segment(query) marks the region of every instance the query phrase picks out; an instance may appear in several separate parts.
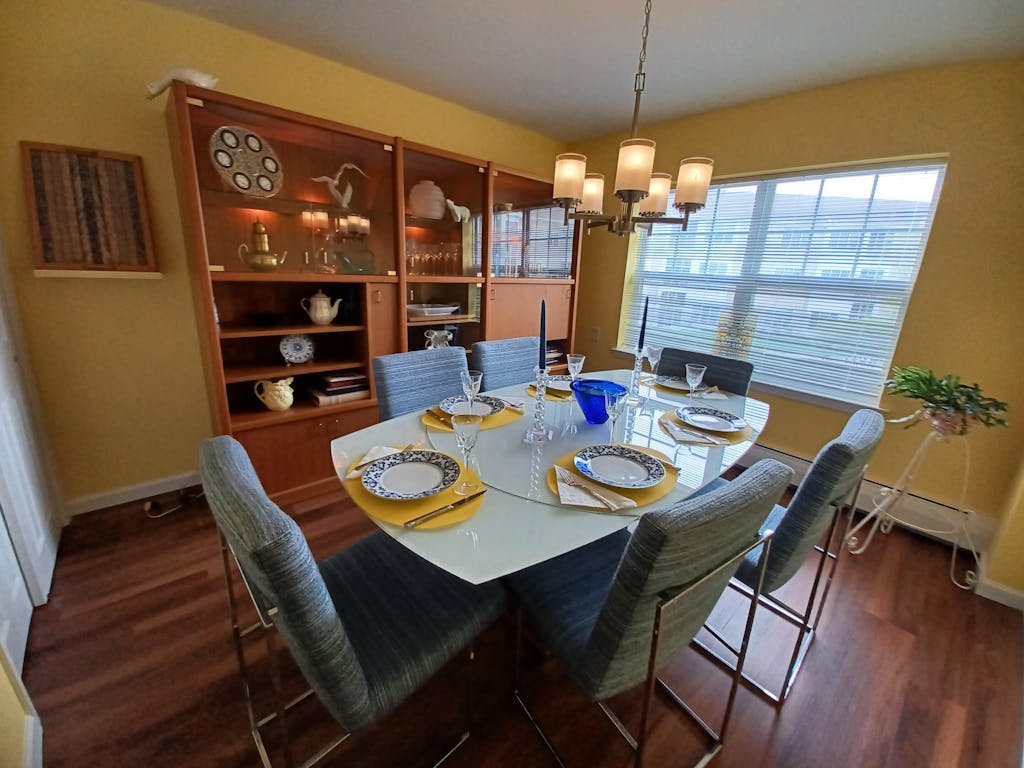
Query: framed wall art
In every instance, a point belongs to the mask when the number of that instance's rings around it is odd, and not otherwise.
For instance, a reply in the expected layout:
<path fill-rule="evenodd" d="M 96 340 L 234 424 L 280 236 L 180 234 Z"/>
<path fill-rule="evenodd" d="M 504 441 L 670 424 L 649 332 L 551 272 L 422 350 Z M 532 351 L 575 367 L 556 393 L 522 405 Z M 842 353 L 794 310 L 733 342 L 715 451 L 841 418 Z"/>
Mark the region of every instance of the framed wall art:
<path fill-rule="evenodd" d="M 157 272 L 140 157 L 97 150 L 21 141 L 24 179 L 36 270 L 80 270 L 116 272 Z"/>

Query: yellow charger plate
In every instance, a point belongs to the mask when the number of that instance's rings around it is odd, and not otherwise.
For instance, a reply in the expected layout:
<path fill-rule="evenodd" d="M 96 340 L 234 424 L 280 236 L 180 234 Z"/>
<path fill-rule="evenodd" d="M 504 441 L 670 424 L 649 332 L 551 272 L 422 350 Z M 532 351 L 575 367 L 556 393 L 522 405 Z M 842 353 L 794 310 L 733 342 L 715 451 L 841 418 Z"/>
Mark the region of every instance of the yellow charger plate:
<path fill-rule="evenodd" d="M 606 486 L 611 490 L 636 502 L 639 507 L 650 504 L 665 496 L 672 490 L 676 483 L 679 475 L 679 469 L 673 465 L 668 457 L 655 450 L 634 445 L 628 445 L 627 447 L 665 461 L 666 473 L 665 478 L 655 485 L 648 488 L 638 489 L 626 489 L 613 486 Z M 560 466 L 578 474 L 574 464 L 574 457 L 578 451 L 573 451 L 556 460 L 555 466 Z M 547 472 L 546 479 L 549 489 L 558 497 L 557 482 L 554 466 Z M 592 479 L 586 478 L 590 482 L 597 482 Z"/>

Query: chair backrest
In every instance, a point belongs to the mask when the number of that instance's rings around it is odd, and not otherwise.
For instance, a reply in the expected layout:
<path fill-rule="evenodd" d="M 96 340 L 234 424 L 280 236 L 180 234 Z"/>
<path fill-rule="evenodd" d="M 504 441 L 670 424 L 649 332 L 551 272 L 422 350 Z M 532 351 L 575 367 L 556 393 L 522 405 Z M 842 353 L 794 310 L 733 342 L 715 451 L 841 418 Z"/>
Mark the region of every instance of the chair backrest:
<path fill-rule="evenodd" d="M 446 347 L 398 353 L 373 358 L 372 366 L 381 420 L 385 420 L 421 409 L 425 409 L 438 404 L 443 398 L 462 393 L 460 372 L 468 369 L 465 349 L 461 347 Z"/>
<path fill-rule="evenodd" d="M 835 511 L 841 506 L 858 482 L 883 434 L 884 419 L 878 412 L 868 409 L 860 409 L 851 416 L 841 433 L 821 449 L 796 491 L 782 518 L 777 525 L 765 574 L 764 591 L 771 592 L 782 586 L 796 573 L 829 524 Z M 750 561 L 740 570 L 743 581 L 749 581 Z"/>
<path fill-rule="evenodd" d="M 659 667 L 689 642 L 703 624 L 727 585 L 739 561 L 704 581 L 700 581 L 757 540 L 759 528 L 790 482 L 793 470 L 778 462 L 767 458 L 751 467 L 736 480 L 706 494 L 687 499 L 671 507 L 642 516 L 624 552 L 605 601 L 579 664 L 571 670 L 576 683 L 593 700 L 601 700 L 633 686 L 646 679 L 656 607 L 689 587 L 691 590 L 666 620 L 659 638 Z"/>
<path fill-rule="evenodd" d="M 709 386 L 716 386 L 725 391 L 746 396 L 748 392 L 754 365 L 748 361 L 669 347 L 664 347 L 657 369 L 659 375 L 685 376 L 685 364 L 690 363 L 706 365 L 707 369 L 703 378 L 703 383 Z"/>
<path fill-rule="evenodd" d="M 212 513 L 263 613 L 271 612 L 271 619 L 310 685 L 333 716 L 350 731 L 368 723 L 374 716 L 365 675 L 335 608 L 307 542 L 298 525 L 267 497 L 244 448 L 230 436 L 219 436 L 206 441 L 200 449 L 200 469 L 203 487 Z"/>
<path fill-rule="evenodd" d="M 482 389 L 491 390 L 514 384 L 529 382 L 535 379 L 535 369 L 538 363 L 539 337 L 520 337 L 515 338 L 474 343 L 471 348 L 470 367 L 483 373 Z"/>

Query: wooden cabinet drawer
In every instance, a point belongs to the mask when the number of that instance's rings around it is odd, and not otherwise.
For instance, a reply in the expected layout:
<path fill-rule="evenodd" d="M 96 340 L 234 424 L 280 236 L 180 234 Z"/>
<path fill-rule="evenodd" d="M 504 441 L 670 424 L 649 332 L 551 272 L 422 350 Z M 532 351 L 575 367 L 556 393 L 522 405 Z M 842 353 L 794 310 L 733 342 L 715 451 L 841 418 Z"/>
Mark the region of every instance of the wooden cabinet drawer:
<path fill-rule="evenodd" d="M 330 453 L 330 443 L 334 438 L 376 423 L 379 419 L 376 407 L 334 413 L 320 418 L 309 418 L 283 424 L 241 431 L 234 436 L 246 448 L 266 492 L 270 495 L 312 484 L 335 476 Z"/>

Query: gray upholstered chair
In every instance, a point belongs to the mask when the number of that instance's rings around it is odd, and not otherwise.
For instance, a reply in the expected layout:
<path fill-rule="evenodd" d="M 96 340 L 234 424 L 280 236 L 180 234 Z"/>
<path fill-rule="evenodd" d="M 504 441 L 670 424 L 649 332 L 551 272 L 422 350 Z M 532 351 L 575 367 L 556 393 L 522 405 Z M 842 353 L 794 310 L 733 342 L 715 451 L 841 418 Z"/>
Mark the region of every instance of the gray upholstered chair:
<path fill-rule="evenodd" d="M 462 390 L 460 372 L 468 369 L 465 349 L 461 347 L 418 350 L 381 356 L 373 359 L 372 366 L 381 420 L 385 420 L 417 410 L 432 407 L 446 397 L 461 394 Z"/>
<path fill-rule="evenodd" d="M 534 381 L 539 349 L 539 337 L 520 337 L 515 338 L 473 343 L 471 348 L 470 367 L 483 373 L 481 390 L 492 390 L 509 385 Z"/>
<path fill-rule="evenodd" d="M 636 751 L 636 766 L 642 765 L 648 717 L 655 684 L 675 703 L 694 714 L 656 675 L 679 650 L 686 646 L 701 627 L 741 561 L 761 550 L 759 528 L 792 479 L 792 470 L 777 461 L 765 460 L 754 465 L 730 485 L 641 517 L 632 535 L 624 531 L 504 578 L 520 603 L 522 611 L 538 637 L 556 656 L 576 686 L 605 712 Z M 603 701 L 645 681 L 646 692 L 638 735 L 634 738 Z M 697 719 L 713 742 L 706 759 L 721 749 L 739 679 L 735 672 L 721 727 L 717 733 Z M 562 761 L 519 694 L 517 658 L 517 700 L 561 765 Z M 753 610 L 746 625 L 749 633 Z"/>
<path fill-rule="evenodd" d="M 746 396 L 748 392 L 753 370 L 753 364 L 747 361 L 721 356 L 668 347 L 664 347 L 658 367 L 658 375 L 685 377 L 685 365 L 689 363 L 701 364 L 707 367 L 702 382 L 709 386 L 716 386 L 725 391 Z"/>
<path fill-rule="evenodd" d="M 281 700 L 274 642 L 276 629 L 320 702 L 348 732 L 333 741 L 328 750 L 390 711 L 463 649 L 502 612 L 505 600 L 503 588 L 495 583 L 475 587 L 412 554 L 384 532 L 378 532 L 317 564 L 298 525 L 267 498 L 243 447 L 229 436 L 208 439 L 200 449 L 200 465 L 203 487 L 221 535 L 238 660 L 244 681 L 252 734 L 265 767 L 271 767 L 260 730 L 270 719 L 280 723 L 288 765 L 292 764 L 284 713 L 295 701 L 285 705 Z M 274 689 L 275 712 L 262 720 L 255 715 L 243 638 L 261 628 L 265 632 Z M 261 619 L 247 629 L 240 629 L 230 561 L 232 554 Z"/>
<path fill-rule="evenodd" d="M 759 597 L 755 598 L 754 592 L 758 579 L 757 562 L 749 557 L 741 564 L 730 587 L 799 628 L 799 633 L 783 679 L 781 690 L 777 693 L 744 672 L 744 680 L 772 701 L 782 704 L 788 695 L 817 628 L 834 575 L 843 537 L 840 524 L 843 508 L 853 508 L 868 463 L 883 434 L 884 418 L 876 411 L 863 409 L 853 413 L 841 433 L 821 449 L 787 507 L 775 506 L 765 523 L 765 528 L 775 531 Z M 793 607 L 773 594 L 793 578 L 812 552 L 817 552 L 818 560 L 813 581 L 804 608 Z M 727 658 L 699 638 L 698 647 L 732 669 L 739 650 L 718 631 L 710 627 L 704 628 L 732 654 Z M 830 560 L 830 566 L 823 586 L 821 579 Z M 815 605 L 820 589 L 822 594 L 815 614 Z M 728 484 L 723 479 L 716 484 Z"/>

